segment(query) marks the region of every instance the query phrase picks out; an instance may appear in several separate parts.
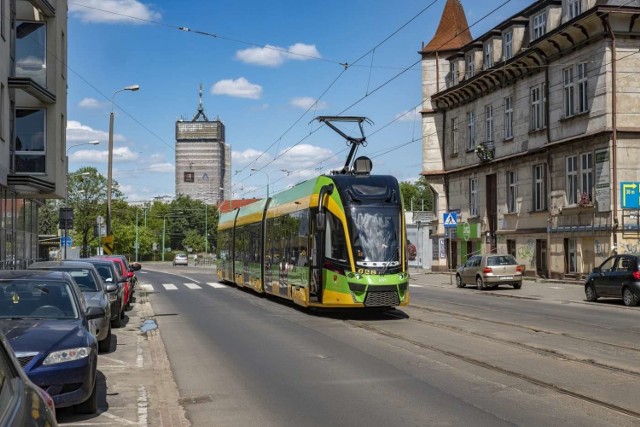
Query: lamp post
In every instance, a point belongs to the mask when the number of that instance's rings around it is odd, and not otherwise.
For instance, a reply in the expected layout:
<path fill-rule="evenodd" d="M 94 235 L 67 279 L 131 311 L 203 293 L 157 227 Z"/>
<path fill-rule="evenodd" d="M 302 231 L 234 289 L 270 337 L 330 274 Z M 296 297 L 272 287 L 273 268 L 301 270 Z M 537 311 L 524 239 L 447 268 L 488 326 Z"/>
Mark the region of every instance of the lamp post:
<path fill-rule="evenodd" d="M 255 168 L 251 168 L 251 171 L 255 172 L 259 172 L 264 173 L 267 178 L 267 187 L 266 185 L 267 193 L 267 198 L 269 198 L 269 175 L 264 171 L 260 169 Z"/>
<path fill-rule="evenodd" d="M 164 215 L 163 218 L 163 227 L 162 248 L 162 261 L 166 260 L 165 259 L 165 244 L 166 224 L 166 219 L 168 216 L 175 215 L 179 215 L 183 213 L 184 212 L 175 212 L 173 213 L 169 213 Z"/>
<path fill-rule="evenodd" d="M 139 85 L 131 85 L 115 91 L 112 96 L 111 101 L 111 105 L 112 107 L 110 115 L 109 128 L 108 163 L 107 192 L 107 203 L 106 226 L 106 232 L 109 237 L 111 234 L 111 209 L 112 187 L 112 173 L 113 151 L 114 114 L 114 99 L 116 94 L 123 91 L 136 91 L 140 89 Z"/>

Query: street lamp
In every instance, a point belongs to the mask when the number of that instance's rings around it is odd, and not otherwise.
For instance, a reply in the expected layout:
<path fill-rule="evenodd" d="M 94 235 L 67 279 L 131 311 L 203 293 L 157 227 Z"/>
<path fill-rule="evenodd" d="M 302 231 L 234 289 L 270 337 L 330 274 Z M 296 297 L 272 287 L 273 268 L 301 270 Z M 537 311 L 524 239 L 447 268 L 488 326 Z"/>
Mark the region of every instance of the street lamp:
<path fill-rule="evenodd" d="M 114 110 L 114 99 L 116 94 L 123 91 L 136 91 L 140 89 L 139 85 L 131 85 L 115 91 L 112 96 L 111 103 L 112 108 L 110 113 L 109 132 L 108 159 L 107 195 L 107 204 L 106 227 L 106 232 L 107 236 L 111 236 L 111 209 L 112 187 L 112 172 L 113 150 Z"/>
<path fill-rule="evenodd" d="M 267 187 L 266 185 L 267 191 L 267 198 L 269 198 L 269 175 L 264 171 L 260 169 L 255 168 L 251 168 L 251 171 L 255 172 L 259 172 L 264 173 L 267 178 Z"/>
<path fill-rule="evenodd" d="M 169 216 L 182 214 L 184 212 L 172 212 L 174 213 L 169 213 L 164 215 L 163 218 L 163 226 L 162 247 L 162 261 L 166 260 L 165 259 L 165 243 L 166 223 L 166 218 Z"/>

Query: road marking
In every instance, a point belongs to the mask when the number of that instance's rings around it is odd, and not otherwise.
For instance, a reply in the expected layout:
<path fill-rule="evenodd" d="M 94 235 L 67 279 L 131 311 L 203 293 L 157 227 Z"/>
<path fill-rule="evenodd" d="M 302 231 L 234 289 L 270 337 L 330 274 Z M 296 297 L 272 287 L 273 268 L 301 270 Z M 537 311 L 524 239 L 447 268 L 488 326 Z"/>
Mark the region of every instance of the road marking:
<path fill-rule="evenodd" d="M 408 286 L 413 287 L 417 287 L 421 288 L 424 286 L 420 285 L 411 284 Z"/>
<path fill-rule="evenodd" d="M 137 338 L 137 349 L 136 366 L 141 370 L 144 366 L 144 361 L 143 350 L 141 346 L 142 337 L 141 337 L 140 333 Z"/>
<path fill-rule="evenodd" d="M 153 285 L 149 284 L 139 284 L 140 288 L 146 291 L 153 292 L 154 290 Z"/>
<path fill-rule="evenodd" d="M 184 283 L 184 285 L 190 289 L 201 289 L 201 287 L 194 283 Z"/>
<path fill-rule="evenodd" d="M 177 290 L 177 287 L 173 284 L 162 284 L 163 287 L 167 290 Z"/>
<path fill-rule="evenodd" d="M 228 287 L 224 285 L 219 283 L 209 283 L 209 282 L 206 284 L 214 288 L 218 289 L 222 288 L 226 288 Z"/>
<path fill-rule="evenodd" d="M 138 397 L 137 401 L 138 405 L 138 426 L 148 426 L 148 395 L 147 390 L 142 385 L 138 390 Z"/>
<path fill-rule="evenodd" d="M 562 287 L 551 286 L 548 288 L 553 289 L 561 290 L 565 288 Z"/>

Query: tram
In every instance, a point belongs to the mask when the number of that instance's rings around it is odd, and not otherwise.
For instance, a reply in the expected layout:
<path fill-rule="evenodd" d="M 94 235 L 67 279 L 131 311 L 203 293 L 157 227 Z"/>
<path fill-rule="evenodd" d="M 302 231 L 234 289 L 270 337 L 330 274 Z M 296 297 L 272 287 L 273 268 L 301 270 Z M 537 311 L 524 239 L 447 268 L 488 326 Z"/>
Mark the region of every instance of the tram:
<path fill-rule="evenodd" d="M 371 160 L 363 156 L 351 161 L 356 149 L 365 139 L 346 136 L 353 145 L 344 168 L 329 175 L 321 175 L 267 198 L 220 215 L 218 227 L 217 258 L 217 272 L 219 281 L 235 283 L 239 287 L 247 287 L 260 294 L 268 294 L 289 300 L 304 307 L 350 308 L 403 306 L 409 303 L 409 281 L 405 224 L 402 199 L 398 182 L 393 176 L 371 174 Z M 322 116 L 318 118 L 333 128 L 331 121 L 357 121 L 362 132 L 363 117 Z"/>

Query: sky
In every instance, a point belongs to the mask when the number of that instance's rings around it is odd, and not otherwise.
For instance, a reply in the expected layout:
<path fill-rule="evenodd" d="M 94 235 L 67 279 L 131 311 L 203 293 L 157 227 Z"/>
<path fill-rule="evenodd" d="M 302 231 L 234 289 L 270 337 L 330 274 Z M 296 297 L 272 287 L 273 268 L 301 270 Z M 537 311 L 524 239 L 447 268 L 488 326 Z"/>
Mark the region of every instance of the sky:
<path fill-rule="evenodd" d="M 219 119 L 225 124 L 226 140 L 232 151 L 232 198 L 265 197 L 267 176 L 272 194 L 318 174 L 342 168 L 349 150 L 344 138 L 313 118 L 320 116 L 364 116 L 371 121 L 363 126 L 367 143 L 356 152 L 373 160 L 373 173 L 394 175 L 399 181 L 416 181 L 422 168 L 420 107 L 421 103 L 421 72 L 419 51 L 434 35 L 446 0 L 325 0 L 320 3 L 296 0 L 190 0 L 68 0 L 68 104 L 67 145 L 70 161 L 69 172 L 91 165 L 107 176 L 109 113 L 114 110 L 114 147 L 113 176 L 130 203 L 175 195 L 175 122 L 180 119 L 191 120 L 198 111 L 200 83 L 204 110 L 209 120 Z M 461 0 L 474 38 L 478 37 L 532 3 L 527 0 Z M 341 127 L 349 135 L 360 137 L 358 126 L 350 125 Z M 139 91 L 119 91 L 133 84 L 141 86 Z M 85 144 L 98 139 L 99 145 Z"/>

